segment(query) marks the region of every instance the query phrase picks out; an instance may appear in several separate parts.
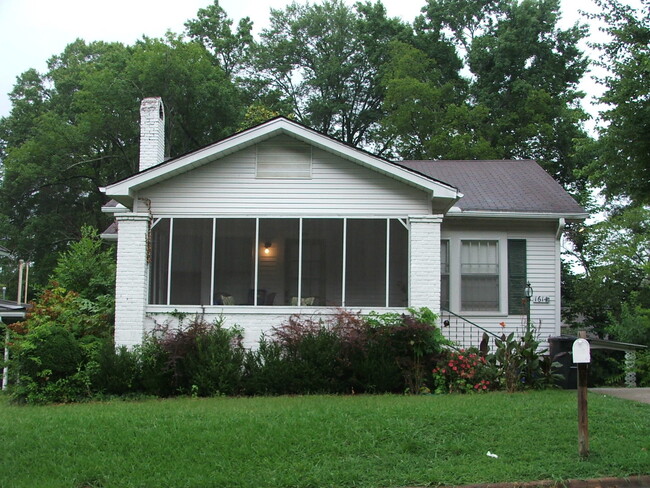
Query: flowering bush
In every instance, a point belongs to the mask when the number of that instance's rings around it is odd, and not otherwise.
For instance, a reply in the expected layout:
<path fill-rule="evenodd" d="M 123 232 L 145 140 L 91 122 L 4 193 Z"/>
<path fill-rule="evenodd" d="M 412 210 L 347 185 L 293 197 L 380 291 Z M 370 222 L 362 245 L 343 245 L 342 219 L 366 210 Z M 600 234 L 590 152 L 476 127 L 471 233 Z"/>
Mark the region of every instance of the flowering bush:
<path fill-rule="evenodd" d="M 457 393 L 484 392 L 490 389 L 493 383 L 490 379 L 491 377 L 491 369 L 484 357 L 473 351 L 466 351 L 461 349 L 460 351 L 448 351 L 447 355 L 439 362 L 437 367 L 433 369 L 433 376 L 436 393 Z"/>
<path fill-rule="evenodd" d="M 556 373 L 559 363 L 555 363 L 546 353 L 547 349 L 540 349 L 540 343 L 534 328 L 518 336 L 513 332 L 508 335 L 502 334 L 501 338 L 495 339 L 496 351 L 488 358 L 494 367 L 500 386 L 510 392 L 531 389 L 542 389 L 554 386 L 561 376 Z"/>

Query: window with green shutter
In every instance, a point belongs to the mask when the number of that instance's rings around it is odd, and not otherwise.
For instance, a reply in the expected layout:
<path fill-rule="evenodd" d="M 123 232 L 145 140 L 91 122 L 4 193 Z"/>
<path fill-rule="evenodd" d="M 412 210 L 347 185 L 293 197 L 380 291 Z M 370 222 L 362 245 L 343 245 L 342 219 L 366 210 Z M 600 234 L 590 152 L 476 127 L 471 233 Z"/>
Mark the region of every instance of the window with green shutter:
<path fill-rule="evenodd" d="M 526 313 L 526 309 L 523 302 L 525 295 L 524 291 L 526 286 L 527 280 L 526 270 L 527 266 L 526 257 L 526 239 L 508 239 L 508 315 L 522 315 Z"/>

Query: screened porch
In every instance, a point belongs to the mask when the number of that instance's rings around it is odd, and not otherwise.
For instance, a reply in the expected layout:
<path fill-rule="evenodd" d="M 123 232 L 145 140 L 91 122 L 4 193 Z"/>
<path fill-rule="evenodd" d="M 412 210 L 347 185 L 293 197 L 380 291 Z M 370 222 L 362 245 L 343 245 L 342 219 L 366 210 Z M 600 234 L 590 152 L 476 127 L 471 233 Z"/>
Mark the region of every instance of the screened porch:
<path fill-rule="evenodd" d="M 406 307 L 408 303 L 409 230 L 407 220 L 396 218 L 160 218 L 153 221 L 150 237 L 149 276 L 149 304 L 177 306 L 182 305 L 244 307 L 288 306 L 305 307 Z"/>

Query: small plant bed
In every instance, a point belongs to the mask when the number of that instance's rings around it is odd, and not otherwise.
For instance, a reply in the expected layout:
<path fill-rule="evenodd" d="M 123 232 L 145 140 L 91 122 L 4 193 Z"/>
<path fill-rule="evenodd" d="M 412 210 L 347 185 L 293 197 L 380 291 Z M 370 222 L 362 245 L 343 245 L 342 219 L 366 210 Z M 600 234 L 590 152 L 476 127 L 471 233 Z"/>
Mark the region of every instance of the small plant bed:
<path fill-rule="evenodd" d="M 530 391 L 521 393 L 494 392 L 487 395 L 373 395 L 228 398 L 184 398 L 43 406 L 15 406 L 0 398 L 0 437 L 3 441 L 3 455 L 0 459 L 0 486 L 25 487 L 258 487 L 386 487 L 452 485 L 488 482 L 579 479 L 650 474 L 650 405 L 591 394 L 589 399 L 591 456 L 583 461 L 578 457 L 575 391 Z M 487 456 L 488 450 L 499 458 Z"/>

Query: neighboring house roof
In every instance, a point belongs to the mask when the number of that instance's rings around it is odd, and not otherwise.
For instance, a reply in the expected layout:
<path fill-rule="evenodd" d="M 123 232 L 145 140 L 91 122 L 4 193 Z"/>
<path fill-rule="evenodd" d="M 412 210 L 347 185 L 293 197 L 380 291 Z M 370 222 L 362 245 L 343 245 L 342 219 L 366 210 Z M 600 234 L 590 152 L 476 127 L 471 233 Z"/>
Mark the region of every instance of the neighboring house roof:
<path fill-rule="evenodd" d="M 195 151 L 166 161 L 106 187 L 105 193 L 124 205 L 130 205 L 138 190 L 153 185 L 211 162 L 240 150 L 281 134 L 285 134 L 363 166 L 430 193 L 431 197 L 446 199 L 450 201 L 449 205 L 462 196 L 454 186 L 396 164 L 344 143 L 283 117 L 278 117 Z"/>
<path fill-rule="evenodd" d="M 537 214 L 550 214 L 570 218 L 582 219 L 587 217 L 585 210 L 542 168 L 534 160 L 440 160 L 438 161 L 401 161 L 399 164 L 428 176 L 444 181 L 458 188 L 465 195 L 455 205 L 461 212 L 476 214 L 482 213 Z"/>
<path fill-rule="evenodd" d="M 118 227 L 117 222 L 113 222 L 104 230 L 100 236 L 101 238 L 106 240 L 109 241 L 117 241 L 118 237 Z"/>
<path fill-rule="evenodd" d="M 6 300 L 0 299 L 0 319 L 8 318 L 11 319 L 20 319 L 24 318 L 27 311 L 31 309 L 31 305 L 27 304 L 18 304 L 17 302 Z"/>
<path fill-rule="evenodd" d="M 119 213 L 128 211 L 128 208 L 113 199 L 112 199 L 105 204 L 104 204 L 102 208 L 102 212 L 107 213 Z"/>
<path fill-rule="evenodd" d="M 11 255 L 11 252 L 7 249 L 2 246 L 0 246 L 0 257 L 6 257 Z"/>

